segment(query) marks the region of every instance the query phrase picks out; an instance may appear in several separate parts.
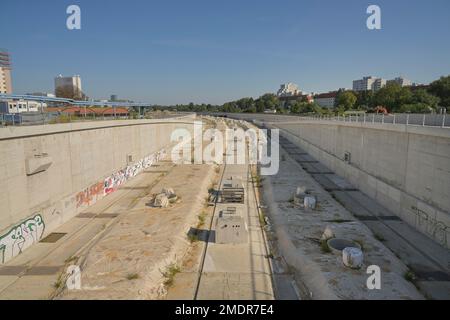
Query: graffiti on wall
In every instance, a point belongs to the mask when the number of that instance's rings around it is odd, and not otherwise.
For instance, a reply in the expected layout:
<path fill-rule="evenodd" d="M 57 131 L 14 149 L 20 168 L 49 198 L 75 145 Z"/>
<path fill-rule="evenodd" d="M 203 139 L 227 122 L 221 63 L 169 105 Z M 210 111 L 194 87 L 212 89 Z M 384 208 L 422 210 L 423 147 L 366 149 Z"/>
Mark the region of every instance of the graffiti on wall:
<path fill-rule="evenodd" d="M 419 229 L 424 231 L 435 240 L 442 245 L 447 246 L 447 240 L 448 234 L 450 230 L 444 223 L 430 216 L 425 212 L 413 206 L 412 208 L 416 216 L 416 225 Z"/>
<path fill-rule="evenodd" d="M 95 184 L 78 193 L 76 196 L 77 208 L 83 205 L 89 205 L 97 200 L 97 196 L 101 195 L 102 196 L 104 191 L 103 182 L 99 182 Z"/>
<path fill-rule="evenodd" d="M 69 208 L 76 205 L 77 208 L 94 204 L 98 200 L 107 195 L 117 190 L 117 188 L 128 180 L 134 177 L 160 160 L 166 154 L 164 149 L 156 153 L 148 156 L 133 164 L 90 186 L 84 190 L 69 198 L 64 200 L 63 205 L 65 209 Z M 37 214 L 16 226 L 0 236 L 0 263 L 3 263 L 16 256 L 32 245 L 40 241 L 44 233 L 45 226 L 44 221 L 41 215 Z M 61 214 L 58 210 L 54 209 L 50 215 Z"/>
<path fill-rule="evenodd" d="M 41 215 L 37 214 L 9 230 L 8 232 L 0 236 L 0 258 L 1 264 L 19 254 L 24 250 L 34 244 L 38 242 L 41 238 L 44 232 L 45 226 L 44 221 Z"/>
<path fill-rule="evenodd" d="M 136 176 L 144 170 L 151 166 L 154 163 L 159 161 L 165 154 L 165 150 L 164 149 L 156 153 L 148 156 L 135 163 L 112 174 L 103 180 L 92 185 L 76 195 L 76 204 L 77 208 L 84 206 L 88 206 L 93 204 L 102 197 L 114 192 L 123 184 L 130 179 Z"/>
<path fill-rule="evenodd" d="M 144 170 L 151 166 L 152 164 L 158 162 L 164 155 L 166 151 L 162 150 L 157 153 L 146 157 L 142 159 L 134 164 L 127 167 L 115 173 L 108 177 L 104 181 L 104 195 L 109 194 L 117 190 L 118 187 L 130 179 L 136 176 Z"/>

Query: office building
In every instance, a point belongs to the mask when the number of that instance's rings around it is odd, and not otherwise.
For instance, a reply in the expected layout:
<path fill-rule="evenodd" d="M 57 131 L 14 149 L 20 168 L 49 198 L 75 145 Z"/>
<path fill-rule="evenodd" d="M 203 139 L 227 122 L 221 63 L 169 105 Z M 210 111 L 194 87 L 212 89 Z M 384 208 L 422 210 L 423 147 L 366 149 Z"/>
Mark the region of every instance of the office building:
<path fill-rule="evenodd" d="M 12 92 L 11 68 L 10 56 L 8 52 L 4 49 L 0 49 L 0 93 L 7 94 L 11 94 Z"/>
<path fill-rule="evenodd" d="M 403 87 L 408 86 L 413 86 L 412 81 L 409 80 L 402 77 L 397 77 L 397 78 L 390 80 L 387 81 L 387 83 L 388 85 L 393 84 L 397 84 Z"/>
<path fill-rule="evenodd" d="M 277 95 L 280 97 L 292 96 L 296 96 L 301 95 L 301 91 L 296 84 L 292 83 L 281 84 L 279 91 L 278 89 Z"/>
<path fill-rule="evenodd" d="M 69 77 L 64 77 L 61 75 L 55 78 L 55 94 L 57 97 L 68 98 L 81 99 L 83 96 L 82 91 L 81 80 L 80 76 L 77 75 Z"/>
<path fill-rule="evenodd" d="M 359 92 L 362 91 L 376 91 L 382 88 L 386 85 L 386 80 L 385 80 L 381 78 L 377 78 L 370 76 L 366 76 L 368 77 L 363 77 L 363 79 L 355 80 L 353 82 L 353 91 Z"/>

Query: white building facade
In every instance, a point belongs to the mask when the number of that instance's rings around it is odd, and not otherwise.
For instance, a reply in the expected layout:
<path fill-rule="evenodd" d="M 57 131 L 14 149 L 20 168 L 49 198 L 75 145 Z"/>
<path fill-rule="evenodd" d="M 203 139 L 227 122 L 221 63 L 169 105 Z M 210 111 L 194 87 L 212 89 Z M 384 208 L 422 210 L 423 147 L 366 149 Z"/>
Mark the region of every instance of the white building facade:
<path fill-rule="evenodd" d="M 41 111 L 41 106 L 43 109 L 47 107 L 46 103 L 41 103 L 36 101 L 14 100 L 3 100 L 5 101 L 0 101 L 0 113 L 14 114 L 18 113 L 31 112 L 37 112 Z"/>
<path fill-rule="evenodd" d="M 327 93 L 319 94 L 315 96 L 314 97 L 314 102 L 320 106 L 322 107 L 331 109 L 335 107 L 337 92 L 331 92 Z"/>
<path fill-rule="evenodd" d="M 408 86 L 412 86 L 412 81 L 409 80 L 405 78 L 401 77 L 397 77 L 397 78 L 390 80 L 387 81 L 388 86 L 389 85 L 392 84 L 397 84 L 403 87 Z"/>
<path fill-rule="evenodd" d="M 55 93 L 58 97 L 58 92 L 61 90 L 68 91 L 68 93 L 74 96 L 81 96 L 82 92 L 81 79 L 79 75 L 77 75 L 69 77 L 64 77 L 60 74 L 59 76 L 55 78 Z"/>
<path fill-rule="evenodd" d="M 355 80 L 353 82 L 353 91 L 359 92 L 362 91 L 376 91 L 386 86 L 386 80 L 381 78 L 371 77 L 373 76 L 366 76 L 368 77 L 363 77 L 363 79 Z"/>
<path fill-rule="evenodd" d="M 281 85 L 279 91 L 278 89 L 277 95 L 281 97 L 292 96 L 296 96 L 301 95 L 301 91 L 297 85 L 293 83 L 287 83 Z"/>

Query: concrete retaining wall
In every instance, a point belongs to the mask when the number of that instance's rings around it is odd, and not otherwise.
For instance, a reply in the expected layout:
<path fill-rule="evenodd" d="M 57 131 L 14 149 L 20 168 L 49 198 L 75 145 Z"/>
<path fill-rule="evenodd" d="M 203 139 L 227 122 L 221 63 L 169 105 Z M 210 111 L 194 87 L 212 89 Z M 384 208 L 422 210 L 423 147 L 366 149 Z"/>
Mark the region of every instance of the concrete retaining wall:
<path fill-rule="evenodd" d="M 288 138 L 302 147 L 312 156 L 342 177 L 346 179 L 362 191 L 399 216 L 404 220 L 444 246 L 450 247 L 450 129 L 396 125 L 338 123 L 333 121 L 299 121 L 290 123 L 273 123 L 272 125 L 284 130 Z M 351 153 L 351 163 L 344 162 L 345 152 Z"/>
<path fill-rule="evenodd" d="M 193 115 L 171 119 L 111 121 L 76 123 L 29 127 L 9 127 L 0 129 L 0 263 L 4 263 L 44 237 L 57 227 L 105 196 L 113 192 L 122 184 L 135 176 L 159 159 L 169 145 L 172 131 L 177 128 L 185 128 L 192 132 Z M 36 158 L 40 162 L 52 162 L 46 170 L 30 175 L 30 169 L 36 162 Z"/>

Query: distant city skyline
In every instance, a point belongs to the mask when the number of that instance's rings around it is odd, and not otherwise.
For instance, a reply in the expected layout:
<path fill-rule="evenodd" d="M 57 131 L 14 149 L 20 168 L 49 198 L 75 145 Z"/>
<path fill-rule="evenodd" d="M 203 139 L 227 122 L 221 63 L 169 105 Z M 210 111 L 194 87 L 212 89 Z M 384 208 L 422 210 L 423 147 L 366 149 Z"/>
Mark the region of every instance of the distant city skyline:
<path fill-rule="evenodd" d="M 450 73 L 450 44 L 446 41 L 450 27 L 450 4 L 449 0 L 421 1 L 376 1 L 382 11 L 382 30 L 367 30 L 366 25 L 366 9 L 370 2 L 353 0 L 343 2 L 331 1 L 284 1 L 282 5 L 274 1 L 238 1 L 216 2 L 207 1 L 162 3 L 150 1 L 76 1 L 81 9 L 82 29 L 70 31 L 66 28 L 66 9 L 72 1 L 42 1 L 38 2 L 3 0 L 0 15 L 0 29 L 4 31 L 0 45 L 11 54 L 13 93 L 54 92 L 53 81 L 58 74 L 71 75 L 79 74 L 83 80 L 83 89 L 88 97 L 107 100 L 114 93 L 122 98 L 168 105 L 189 102 L 219 104 L 244 97 L 256 97 L 268 92 L 276 93 L 282 83 L 296 83 L 303 92 L 328 92 L 342 87 L 352 88 L 352 81 L 370 75 L 390 80 L 402 75 L 413 82 L 428 83 Z"/>

